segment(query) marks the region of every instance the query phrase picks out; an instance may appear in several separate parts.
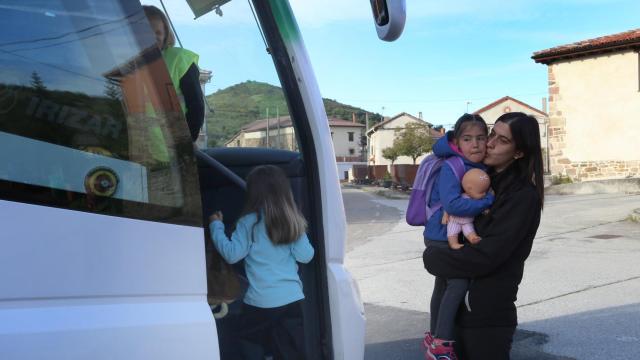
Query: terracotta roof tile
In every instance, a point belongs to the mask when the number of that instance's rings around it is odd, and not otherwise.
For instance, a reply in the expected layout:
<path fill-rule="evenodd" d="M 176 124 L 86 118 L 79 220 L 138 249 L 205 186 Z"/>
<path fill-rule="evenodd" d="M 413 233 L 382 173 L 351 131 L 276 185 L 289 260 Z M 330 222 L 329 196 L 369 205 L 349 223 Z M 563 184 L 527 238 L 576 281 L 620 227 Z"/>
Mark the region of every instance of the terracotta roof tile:
<path fill-rule="evenodd" d="M 432 128 L 429 129 L 430 133 L 430 136 L 434 139 L 438 139 L 445 135 L 444 134 L 444 133 L 439 131 Z"/>
<path fill-rule="evenodd" d="M 535 52 L 532 57 L 536 62 L 547 64 L 555 60 L 572 57 L 585 56 L 598 52 L 605 51 L 613 51 L 630 48 L 640 49 L 640 29 L 635 29 L 624 32 L 600 37 L 576 42 L 547 49 Z"/>
<path fill-rule="evenodd" d="M 329 126 L 348 127 L 366 127 L 366 125 L 361 123 L 344 120 L 335 118 L 330 118 L 328 119 L 329 123 Z"/>

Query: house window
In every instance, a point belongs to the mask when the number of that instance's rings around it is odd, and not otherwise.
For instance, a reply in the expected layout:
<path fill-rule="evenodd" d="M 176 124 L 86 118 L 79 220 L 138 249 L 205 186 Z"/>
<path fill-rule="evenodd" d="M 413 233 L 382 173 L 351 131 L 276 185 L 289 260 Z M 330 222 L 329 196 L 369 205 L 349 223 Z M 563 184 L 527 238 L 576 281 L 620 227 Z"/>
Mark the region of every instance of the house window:
<path fill-rule="evenodd" d="M 354 140 L 354 132 L 348 132 L 348 140 L 351 142 L 355 141 Z"/>
<path fill-rule="evenodd" d="M 349 148 L 349 153 L 350 155 L 354 155 L 355 153 L 355 149 L 351 148 Z"/>

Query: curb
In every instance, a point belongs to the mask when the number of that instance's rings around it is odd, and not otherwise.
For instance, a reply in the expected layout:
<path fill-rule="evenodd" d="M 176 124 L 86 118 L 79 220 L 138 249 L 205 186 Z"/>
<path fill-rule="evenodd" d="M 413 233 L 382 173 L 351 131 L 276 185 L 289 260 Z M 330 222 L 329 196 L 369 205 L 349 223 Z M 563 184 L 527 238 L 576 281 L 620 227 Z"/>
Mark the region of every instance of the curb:
<path fill-rule="evenodd" d="M 341 184 L 342 188 L 358 189 L 378 196 L 390 199 L 409 199 L 410 195 L 410 192 L 406 192 L 396 191 L 392 189 L 382 187 L 361 185 L 353 184 Z"/>
<path fill-rule="evenodd" d="M 630 178 L 628 179 L 595 180 L 568 184 L 552 185 L 544 188 L 545 195 L 579 195 L 602 194 L 610 194 L 614 193 L 627 194 L 640 194 L 640 178 Z"/>
<path fill-rule="evenodd" d="M 409 195 L 408 193 L 404 193 L 398 192 L 391 190 L 381 190 L 383 189 L 379 190 L 373 191 L 374 194 L 383 197 L 390 199 L 409 199 Z"/>

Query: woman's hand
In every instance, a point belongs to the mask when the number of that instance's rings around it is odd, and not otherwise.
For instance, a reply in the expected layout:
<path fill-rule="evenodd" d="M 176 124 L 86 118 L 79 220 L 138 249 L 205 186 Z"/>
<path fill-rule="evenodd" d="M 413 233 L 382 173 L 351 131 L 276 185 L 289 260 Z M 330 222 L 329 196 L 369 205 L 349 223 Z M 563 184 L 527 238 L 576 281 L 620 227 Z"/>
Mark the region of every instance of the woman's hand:
<path fill-rule="evenodd" d="M 441 219 L 441 224 L 446 225 L 444 224 L 448 224 L 449 220 L 449 215 L 445 210 L 443 213 L 442 221 Z"/>
<path fill-rule="evenodd" d="M 216 211 L 211 215 L 210 215 L 209 219 L 209 223 L 210 223 L 217 220 L 222 221 L 223 221 L 223 213 L 220 211 Z"/>

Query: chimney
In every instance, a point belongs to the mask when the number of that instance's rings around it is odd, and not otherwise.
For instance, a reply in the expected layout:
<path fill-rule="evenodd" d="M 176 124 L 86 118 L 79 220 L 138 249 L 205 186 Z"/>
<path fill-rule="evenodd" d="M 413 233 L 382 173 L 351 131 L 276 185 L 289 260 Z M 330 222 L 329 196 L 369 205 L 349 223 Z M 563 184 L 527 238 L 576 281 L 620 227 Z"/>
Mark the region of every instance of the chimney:
<path fill-rule="evenodd" d="M 547 113 L 547 99 L 548 98 L 544 97 L 542 99 L 542 111 L 545 113 Z"/>
<path fill-rule="evenodd" d="M 420 111 L 418 114 L 418 118 L 421 120 L 423 120 L 422 112 Z"/>

